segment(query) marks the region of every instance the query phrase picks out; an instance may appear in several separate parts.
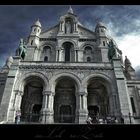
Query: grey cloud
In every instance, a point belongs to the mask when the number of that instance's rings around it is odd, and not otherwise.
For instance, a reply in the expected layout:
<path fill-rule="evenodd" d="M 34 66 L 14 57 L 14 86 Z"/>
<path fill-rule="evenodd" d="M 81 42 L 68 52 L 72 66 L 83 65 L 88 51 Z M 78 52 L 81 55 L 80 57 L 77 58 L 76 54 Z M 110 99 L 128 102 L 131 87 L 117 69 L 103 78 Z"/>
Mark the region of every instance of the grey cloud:
<path fill-rule="evenodd" d="M 14 51 L 18 44 L 19 39 L 23 37 L 27 37 L 30 31 L 30 27 L 37 18 L 39 18 L 43 27 L 43 29 L 46 29 L 54 25 L 59 21 L 59 17 L 67 12 L 69 6 L 68 5 L 60 6 L 62 5 L 50 6 L 26 6 L 22 5 L 24 6 L 0 6 L 0 35 L 1 33 L 0 39 L 1 45 L 0 43 L 0 64 L 5 59 L 4 55 L 7 55 L 7 48 L 11 47 L 10 49 L 13 54 L 15 52 Z M 101 21 L 105 23 L 105 25 L 109 28 L 107 29 L 112 31 L 118 37 L 122 37 L 125 35 L 133 32 L 137 34 L 140 33 L 140 25 L 135 23 L 137 22 L 135 21 L 140 20 L 140 6 L 132 5 L 128 6 L 128 5 L 78 5 L 72 5 L 74 12 L 79 18 L 80 22 L 84 25 L 88 25 L 89 28 L 93 30 L 95 29 L 96 22 L 100 20 Z M 2 56 L 4 59 L 1 58 Z"/>

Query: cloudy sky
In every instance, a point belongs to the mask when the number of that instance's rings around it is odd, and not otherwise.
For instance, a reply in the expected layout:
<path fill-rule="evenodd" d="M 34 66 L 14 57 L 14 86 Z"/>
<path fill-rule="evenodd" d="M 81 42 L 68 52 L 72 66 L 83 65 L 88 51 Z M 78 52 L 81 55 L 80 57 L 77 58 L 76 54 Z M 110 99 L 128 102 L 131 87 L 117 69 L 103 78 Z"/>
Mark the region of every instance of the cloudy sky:
<path fill-rule="evenodd" d="M 94 31 L 95 27 L 97 21 L 102 21 L 106 26 L 108 30 L 108 34 L 113 37 L 116 42 L 123 53 L 123 57 L 127 55 L 135 69 L 140 68 L 140 6 L 132 5 L 72 5 L 73 10 L 75 14 L 79 17 L 79 21 L 88 28 Z M 67 12 L 69 5 L 56 5 L 42 6 L 37 5 L 33 6 L 24 5 L 18 6 L 20 5 L 14 6 L 7 5 L 5 6 L 0 6 L 0 66 L 4 65 L 5 61 L 9 55 L 15 55 L 15 50 L 18 46 L 20 38 L 26 38 L 29 34 L 31 25 L 39 18 L 44 31 L 45 30 L 52 26 L 56 25 L 59 21 L 59 17 Z"/>

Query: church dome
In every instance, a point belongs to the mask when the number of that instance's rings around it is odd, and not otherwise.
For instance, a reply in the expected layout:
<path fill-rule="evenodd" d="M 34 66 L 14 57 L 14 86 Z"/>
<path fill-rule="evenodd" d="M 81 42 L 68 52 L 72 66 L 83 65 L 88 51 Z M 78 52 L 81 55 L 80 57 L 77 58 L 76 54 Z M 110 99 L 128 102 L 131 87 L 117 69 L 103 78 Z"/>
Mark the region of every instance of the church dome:
<path fill-rule="evenodd" d="M 41 24 L 39 20 L 37 20 L 33 25 L 41 27 Z"/>

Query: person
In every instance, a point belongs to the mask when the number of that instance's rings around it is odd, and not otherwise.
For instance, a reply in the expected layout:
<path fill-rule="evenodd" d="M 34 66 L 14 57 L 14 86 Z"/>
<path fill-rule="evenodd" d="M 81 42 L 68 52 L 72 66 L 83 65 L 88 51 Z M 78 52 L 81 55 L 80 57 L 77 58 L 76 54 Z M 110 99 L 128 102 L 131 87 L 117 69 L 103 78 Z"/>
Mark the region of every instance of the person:
<path fill-rule="evenodd" d="M 121 124 L 124 124 L 124 118 L 122 117 L 120 118 Z"/>
<path fill-rule="evenodd" d="M 92 124 L 92 119 L 89 115 L 86 121 L 87 123 L 88 124 Z"/>
<path fill-rule="evenodd" d="M 16 112 L 15 123 L 17 124 L 21 123 L 20 122 L 21 113 L 20 110 L 17 110 Z"/>
<path fill-rule="evenodd" d="M 118 120 L 115 116 L 115 124 L 118 124 Z"/>
<path fill-rule="evenodd" d="M 99 124 L 104 124 L 104 122 L 102 118 L 99 119 Z"/>

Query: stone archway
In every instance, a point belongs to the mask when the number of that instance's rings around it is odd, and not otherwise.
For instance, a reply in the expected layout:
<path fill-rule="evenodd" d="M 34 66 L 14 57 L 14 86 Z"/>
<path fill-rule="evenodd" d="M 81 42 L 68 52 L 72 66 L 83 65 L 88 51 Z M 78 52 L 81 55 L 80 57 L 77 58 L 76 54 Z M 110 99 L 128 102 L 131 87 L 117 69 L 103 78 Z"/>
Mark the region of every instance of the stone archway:
<path fill-rule="evenodd" d="M 92 117 L 94 117 L 94 116 L 103 118 L 108 116 L 110 114 L 110 110 L 109 93 L 107 85 L 107 80 L 106 82 L 103 78 L 97 77 L 93 77 L 95 78 L 91 78 L 88 82 L 87 89 L 88 94 L 87 99 L 87 103 L 89 115 Z"/>
<path fill-rule="evenodd" d="M 39 122 L 40 118 L 40 114 L 42 106 L 43 94 L 42 96 L 44 82 L 43 81 L 41 78 L 34 76 L 30 76 L 32 77 L 27 77 L 29 78 L 24 81 L 26 81 L 24 86 L 23 95 L 21 102 L 21 116 L 22 114 L 21 118 L 23 122 Z"/>
<path fill-rule="evenodd" d="M 64 76 L 57 79 L 57 83 L 55 88 L 54 105 L 54 122 L 57 123 L 73 123 L 75 122 L 76 106 L 76 95 L 75 97 L 76 90 L 76 86 L 75 82 L 72 78 L 65 76 Z"/>

